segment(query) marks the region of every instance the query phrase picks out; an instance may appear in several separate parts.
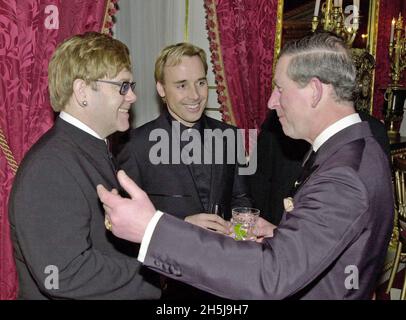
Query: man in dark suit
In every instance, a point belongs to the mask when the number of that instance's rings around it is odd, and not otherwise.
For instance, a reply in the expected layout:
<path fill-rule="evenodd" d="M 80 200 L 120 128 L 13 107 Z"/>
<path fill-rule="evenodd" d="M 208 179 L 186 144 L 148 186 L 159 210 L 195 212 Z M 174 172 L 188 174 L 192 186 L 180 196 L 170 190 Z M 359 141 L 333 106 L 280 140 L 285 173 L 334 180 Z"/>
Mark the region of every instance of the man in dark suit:
<path fill-rule="evenodd" d="M 130 132 L 130 138 L 118 156 L 119 166 L 148 193 L 154 205 L 161 210 L 200 227 L 223 233 L 228 233 L 228 226 L 222 217 L 229 219 L 231 215 L 231 208 L 241 206 L 251 207 L 251 202 L 248 193 L 244 175 L 239 174 L 240 166 L 235 155 L 238 148 L 236 128 L 202 114 L 208 102 L 207 65 L 205 51 L 189 43 L 180 43 L 163 48 L 155 63 L 155 77 L 157 91 L 167 107 L 158 118 Z M 172 282 L 167 282 L 163 298 L 168 299 L 179 299 L 202 298 L 202 295 L 195 295 L 196 290 L 189 290 L 183 285 L 176 285 Z M 220 215 L 211 214 L 217 210 Z M 209 133 L 213 139 L 207 139 Z"/>
<path fill-rule="evenodd" d="M 258 136 L 256 149 L 257 155 L 257 171 L 252 175 L 248 176 L 248 181 L 253 202 L 255 207 L 261 210 L 261 216 L 265 218 L 273 224 L 278 225 L 284 212 L 283 199 L 289 197 L 295 182 L 299 177 L 303 169 L 303 160 L 306 153 L 310 146 L 309 143 L 303 140 L 296 140 L 289 137 L 284 134 L 275 110 L 271 110 L 261 127 L 261 131 Z M 390 160 L 390 146 L 389 141 L 384 124 L 372 116 L 364 112 L 359 111 L 360 119 L 368 122 L 372 133 L 387 155 Z"/>
<path fill-rule="evenodd" d="M 134 242 L 141 242 L 139 260 L 152 269 L 221 296 L 236 299 L 370 299 L 376 285 L 384 260 L 392 229 L 393 213 L 393 200 L 390 168 L 387 157 L 371 132 L 368 123 L 362 122 L 354 108 L 352 99 L 356 75 L 356 71 L 347 48 L 341 39 L 329 33 L 319 33 L 287 44 L 281 53 L 275 72 L 275 88 L 268 103 L 269 109 L 275 109 L 285 134 L 295 139 L 304 139 L 311 144 L 303 174 L 296 184 L 287 210 L 273 236 L 264 238 L 262 243 L 241 242 L 191 226 L 155 209 L 144 192 L 120 170 L 118 180 L 132 199 L 124 199 L 98 185 L 98 194 L 105 206 L 107 219 L 111 220 L 113 234 Z M 271 234 L 272 228 L 263 219 L 258 226 L 258 235 Z"/>
<path fill-rule="evenodd" d="M 9 201 L 9 211 L 12 237 L 19 283 L 18 299 L 158 299 L 161 294 L 158 282 L 150 283 L 148 274 L 153 273 L 134 260 L 138 252 L 134 245 L 116 237 L 104 230 L 104 218 L 103 209 L 95 191 L 96 184 L 102 183 L 112 188 L 119 189 L 114 166 L 108 150 L 106 137 L 116 131 L 123 131 L 129 129 L 128 114 L 131 103 L 135 102 L 134 85 L 128 48 L 119 41 L 100 33 L 86 33 L 66 40 L 55 51 L 49 64 L 49 89 L 53 110 L 61 113 L 53 126 L 27 153 L 17 173 Z"/>

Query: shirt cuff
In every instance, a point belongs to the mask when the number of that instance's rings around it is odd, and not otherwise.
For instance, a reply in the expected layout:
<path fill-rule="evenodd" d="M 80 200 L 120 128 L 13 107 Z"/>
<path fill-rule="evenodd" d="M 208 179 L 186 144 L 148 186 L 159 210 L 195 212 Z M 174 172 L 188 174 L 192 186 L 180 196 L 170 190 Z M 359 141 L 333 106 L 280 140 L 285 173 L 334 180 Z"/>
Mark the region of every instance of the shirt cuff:
<path fill-rule="evenodd" d="M 151 239 L 156 226 L 159 220 L 163 214 L 163 212 L 159 211 L 157 211 L 151 219 L 146 228 L 141 244 L 139 252 L 137 259 L 142 263 L 144 262 L 145 258 L 149 245 Z"/>

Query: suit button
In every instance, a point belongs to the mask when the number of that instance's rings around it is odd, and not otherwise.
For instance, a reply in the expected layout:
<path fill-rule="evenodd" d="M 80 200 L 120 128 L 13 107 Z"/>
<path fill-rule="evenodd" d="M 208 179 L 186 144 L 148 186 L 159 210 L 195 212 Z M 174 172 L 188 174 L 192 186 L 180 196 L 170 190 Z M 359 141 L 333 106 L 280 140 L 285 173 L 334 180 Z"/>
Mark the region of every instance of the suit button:
<path fill-rule="evenodd" d="M 161 261 L 157 260 L 154 261 L 155 266 L 160 267 L 158 268 L 162 267 L 162 265 Z"/>
<path fill-rule="evenodd" d="M 169 273 L 173 274 L 177 276 L 180 276 L 181 274 L 180 269 L 174 266 L 170 266 L 169 271 Z"/>

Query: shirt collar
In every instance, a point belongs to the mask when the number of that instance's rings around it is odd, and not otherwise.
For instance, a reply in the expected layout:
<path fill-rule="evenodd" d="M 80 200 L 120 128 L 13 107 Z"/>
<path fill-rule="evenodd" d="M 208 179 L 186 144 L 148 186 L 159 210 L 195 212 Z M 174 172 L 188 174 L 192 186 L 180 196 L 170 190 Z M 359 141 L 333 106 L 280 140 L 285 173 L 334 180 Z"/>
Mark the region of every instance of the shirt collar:
<path fill-rule="evenodd" d="M 170 125 L 172 125 L 172 122 L 175 121 L 179 122 L 181 132 L 185 131 L 183 130 L 188 130 L 188 133 L 190 130 L 188 129 L 194 129 L 199 131 L 202 136 L 204 127 L 205 126 L 203 122 L 204 122 L 204 114 L 202 114 L 201 118 L 195 123 L 194 123 L 192 127 L 188 127 L 183 124 L 183 123 L 176 119 L 171 115 L 167 109 L 164 110 L 167 119 Z"/>
<path fill-rule="evenodd" d="M 340 131 L 356 123 L 358 123 L 362 121 L 358 113 L 354 113 L 339 120 L 328 127 L 319 134 L 314 141 L 313 145 L 313 149 L 315 152 L 331 137 Z"/>
<path fill-rule="evenodd" d="M 98 139 L 106 141 L 106 139 L 101 138 L 95 131 L 85 124 L 73 116 L 66 112 L 62 111 L 61 110 L 59 117 L 63 120 L 74 126 L 83 131 L 93 136 Z"/>

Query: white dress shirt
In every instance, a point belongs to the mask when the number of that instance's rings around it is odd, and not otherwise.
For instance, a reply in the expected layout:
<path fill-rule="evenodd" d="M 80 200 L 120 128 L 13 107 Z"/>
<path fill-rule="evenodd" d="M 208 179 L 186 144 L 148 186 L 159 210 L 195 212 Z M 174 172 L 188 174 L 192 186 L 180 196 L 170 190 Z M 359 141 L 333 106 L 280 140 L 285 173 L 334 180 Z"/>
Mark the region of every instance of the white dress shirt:
<path fill-rule="evenodd" d="M 68 113 L 63 111 L 61 111 L 59 117 L 63 120 L 74 126 L 83 131 L 101 140 L 107 141 L 106 140 L 106 139 L 101 138 L 95 131 L 79 120 Z"/>
<path fill-rule="evenodd" d="M 355 113 L 345 117 L 334 123 L 321 132 L 316 138 L 313 143 L 313 150 L 316 152 L 327 140 L 340 131 L 354 124 L 358 123 L 362 121 L 358 113 Z"/>

